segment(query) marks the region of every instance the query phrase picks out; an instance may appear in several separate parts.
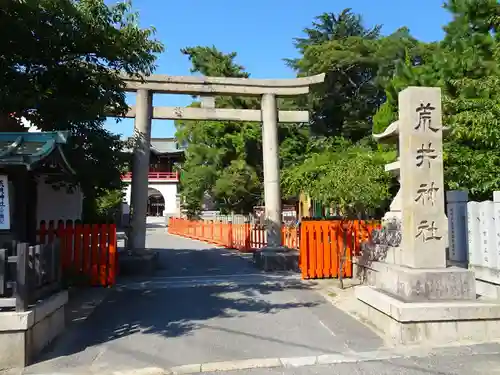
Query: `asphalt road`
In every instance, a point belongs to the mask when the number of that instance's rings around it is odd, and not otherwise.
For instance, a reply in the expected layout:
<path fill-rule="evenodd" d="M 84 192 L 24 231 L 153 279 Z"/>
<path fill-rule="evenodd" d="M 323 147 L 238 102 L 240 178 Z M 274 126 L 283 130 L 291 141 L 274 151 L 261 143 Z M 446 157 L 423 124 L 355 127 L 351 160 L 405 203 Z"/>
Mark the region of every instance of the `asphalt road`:
<path fill-rule="evenodd" d="M 161 267 L 152 278 L 140 278 L 121 280 L 119 287 L 112 291 L 87 320 L 73 329 L 38 363 L 27 369 L 25 373 L 109 373 L 116 371 L 155 367 L 165 369 L 175 368 L 188 372 L 220 370 L 268 365 L 274 361 L 282 365 L 277 368 L 262 368 L 223 372 L 234 375 L 313 374 L 466 374 L 495 373 L 491 370 L 499 368 L 500 350 L 497 346 L 489 346 L 454 348 L 432 354 L 422 352 L 414 357 L 414 353 L 385 348 L 381 339 L 367 327 L 330 304 L 295 275 L 267 275 L 257 271 L 248 259 L 228 250 L 214 248 L 204 243 L 168 235 L 164 228 L 149 228 L 147 238 L 148 246 L 159 250 Z M 311 362 L 328 364 L 309 366 Z"/>

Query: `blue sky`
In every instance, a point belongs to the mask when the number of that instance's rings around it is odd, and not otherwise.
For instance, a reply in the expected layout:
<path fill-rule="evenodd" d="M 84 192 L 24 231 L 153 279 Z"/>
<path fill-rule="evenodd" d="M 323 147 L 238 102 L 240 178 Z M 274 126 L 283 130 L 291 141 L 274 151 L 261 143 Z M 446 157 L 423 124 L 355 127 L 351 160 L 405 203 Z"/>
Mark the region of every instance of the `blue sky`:
<path fill-rule="evenodd" d="M 293 57 L 297 54 L 292 43 L 293 38 L 301 35 L 301 30 L 311 25 L 314 17 L 324 12 L 338 13 L 345 8 L 351 7 L 354 12 L 362 14 L 366 25 L 383 24 L 383 34 L 388 34 L 400 27 L 407 26 L 416 38 L 426 41 L 438 40 L 443 36 L 442 26 L 448 22 L 450 16 L 441 8 L 442 0 L 422 0 L 416 1 L 398 0 L 257 0 L 236 2 L 227 0 L 133 0 L 134 8 L 140 12 L 140 22 L 143 27 L 155 26 L 157 32 L 156 36 L 167 48 L 157 61 L 158 67 L 155 73 L 173 75 L 189 75 L 190 64 L 187 58 L 180 53 L 180 49 L 187 46 L 206 45 L 215 45 L 219 50 L 238 53 L 237 61 L 247 69 L 254 78 L 294 78 L 293 72 L 284 65 L 282 58 Z M 191 102 L 191 97 L 182 95 L 163 95 L 155 94 L 154 105 L 185 106 Z M 174 122 L 158 120 L 153 122 L 152 137 L 169 137 L 175 134 Z M 118 123 L 113 119 L 109 119 L 106 125 L 112 132 L 129 136 L 133 133 L 133 119 L 125 119 Z M 132 94 L 128 96 L 128 103 L 133 104 L 135 100 Z"/>

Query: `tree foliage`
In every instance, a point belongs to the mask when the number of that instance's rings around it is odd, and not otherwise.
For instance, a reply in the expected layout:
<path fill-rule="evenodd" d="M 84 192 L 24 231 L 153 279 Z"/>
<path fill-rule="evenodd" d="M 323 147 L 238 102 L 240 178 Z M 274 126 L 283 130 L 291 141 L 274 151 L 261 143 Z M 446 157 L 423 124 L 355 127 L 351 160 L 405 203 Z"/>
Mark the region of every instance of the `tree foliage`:
<path fill-rule="evenodd" d="M 312 199 L 325 205 L 338 207 L 345 213 L 352 214 L 354 210 L 363 211 L 385 204 L 390 194 L 391 178 L 384 171 L 383 166 L 394 154 L 376 146 L 371 139 L 372 118 L 386 97 L 384 87 L 394 73 L 399 59 L 409 55 L 414 62 L 420 60 L 422 52 L 420 43 L 410 35 L 409 30 L 403 27 L 387 37 L 380 34 L 381 25 L 370 27 L 365 26 L 361 16 L 353 13 L 349 8 L 337 14 L 325 13 L 317 17 L 310 28 L 304 29 L 305 38 L 295 38 L 295 45 L 300 55 L 299 59 L 287 60 L 288 65 L 296 71 L 298 76 L 326 73 L 325 84 L 312 88 L 312 93 L 306 100 L 312 116 L 307 144 L 304 156 L 285 168 L 282 183 L 284 190 L 289 194 L 307 193 Z"/>
<path fill-rule="evenodd" d="M 405 27 L 386 37 L 380 34 L 380 25 L 369 27 L 365 26 L 361 16 L 353 13 L 349 8 L 337 14 L 325 13 L 317 17 L 311 28 L 304 29 L 305 38 L 295 38 L 295 45 L 300 54 L 300 58 L 286 61 L 300 76 L 326 73 L 325 84 L 312 87 L 312 94 L 309 98 L 309 107 L 312 111 L 312 129 L 317 134 L 328 136 L 342 136 L 355 142 L 371 134 L 371 118 L 385 99 L 384 83 L 392 74 L 397 60 L 404 56 L 405 51 L 410 51 L 417 59 L 419 43 L 411 36 Z"/>
<path fill-rule="evenodd" d="M 444 40 L 433 43 L 424 43 L 414 38 L 405 26 L 387 35 L 382 34 L 380 25 L 366 26 L 361 15 L 346 9 L 339 13 L 324 13 L 315 18 L 312 23 L 294 43 L 299 55 L 296 59 L 285 59 L 287 65 L 299 76 L 327 73 L 324 84 L 313 87 L 309 96 L 303 98 L 279 100 L 280 109 L 309 109 L 312 120 L 307 124 L 279 124 L 279 132 L 283 190 L 291 197 L 303 192 L 327 206 L 335 205 L 346 213 L 383 206 L 391 194 L 394 181 L 384 172 L 383 165 L 395 157 L 394 148 L 376 145 L 371 138 L 372 131 L 378 133 L 397 118 L 399 91 L 411 85 L 440 86 L 443 91 L 443 122 L 452 131 L 445 145 L 445 181 L 448 189 L 467 188 L 473 198 L 482 199 L 498 188 L 500 176 L 500 152 L 496 146 L 500 140 L 499 113 L 499 59 L 498 30 L 500 19 L 500 8 L 496 0 L 450 0 L 444 6 L 452 14 L 452 21 L 446 26 Z M 194 216 L 198 213 L 205 197 L 210 195 L 219 210 L 230 212 L 249 212 L 253 206 L 262 202 L 263 184 L 261 125 L 257 123 L 210 121 L 176 121 L 178 141 L 187 144 L 186 160 L 181 169 L 181 191 L 185 208 Z M 192 63 L 192 72 L 208 76 L 250 78 L 250 73 L 236 61 L 236 52 L 225 53 L 212 46 L 194 46 L 182 50 Z M 259 109 L 260 105 L 257 98 L 216 96 L 216 106 L 220 108 Z M 112 96 L 106 105 L 120 111 L 119 100 Z M 200 106 L 196 97 L 192 106 Z M 151 44 L 148 51 L 156 51 Z"/>
<path fill-rule="evenodd" d="M 5 119 L 8 114 L 15 113 L 17 118 L 24 117 L 42 130 L 71 130 L 71 137 L 65 150 L 72 166 L 77 172 L 75 182 L 80 184 L 87 200 L 94 201 L 108 190 L 121 189 L 120 176 L 128 160 L 127 156 L 121 152 L 123 144 L 117 136 L 104 129 L 104 121 L 108 113 L 123 114 L 127 109 L 120 73 L 137 74 L 150 74 L 155 68 L 156 53 L 163 51 L 162 45 L 153 38 L 154 29 L 143 29 L 138 26 L 138 15 L 132 11 L 130 0 L 109 7 L 104 0 L 25 0 L 21 1 L 3 1 L 0 10 L 0 115 Z M 2 131 L 6 130 L 7 121 L 2 121 Z"/>
<path fill-rule="evenodd" d="M 111 222 L 115 220 L 116 216 L 121 212 L 121 206 L 123 199 L 124 195 L 123 190 L 119 189 L 113 190 L 108 190 L 103 194 L 98 197 L 96 201 L 96 213 L 99 219 L 107 222 Z"/>
<path fill-rule="evenodd" d="M 380 25 L 369 27 L 364 24 L 362 17 L 347 9 L 338 14 L 324 13 L 315 18 L 311 26 L 304 29 L 304 36 L 293 40 L 300 57 L 285 61 L 299 76 L 326 73 L 325 83 L 313 88 L 309 97 L 281 102 L 282 108 L 307 109 L 311 110 L 311 123 L 280 125 L 280 148 L 283 190 L 289 195 L 308 194 L 311 198 L 328 206 L 336 205 L 346 212 L 384 205 L 395 182 L 383 171 L 383 164 L 395 157 L 394 148 L 376 145 L 371 138 L 371 132 L 379 133 L 398 117 L 398 92 L 409 86 L 439 86 L 443 93 L 443 122 L 451 131 L 445 143 L 445 181 L 447 189 L 468 189 L 472 199 L 490 198 L 491 192 L 500 185 L 500 151 L 496 145 L 500 143 L 499 102 L 499 47 L 500 7 L 497 0 L 449 0 L 444 6 L 452 14 L 452 20 L 445 28 L 445 38 L 439 42 L 425 43 L 412 37 L 409 30 L 403 27 L 388 35 L 382 35 Z M 187 178 L 184 189 L 198 189 L 196 193 L 211 192 L 222 207 L 241 209 L 239 197 L 261 196 L 262 169 L 260 165 L 260 127 L 250 124 L 198 123 L 189 127 L 185 125 L 178 130 L 192 141 L 189 150 L 191 164 L 185 171 Z M 190 57 L 196 71 L 205 74 L 246 77 L 250 76 L 234 60 L 235 54 L 223 55 L 213 47 L 196 47 L 185 51 Z M 219 98 L 221 105 L 239 108 L 254 108 L 256 101 L 238 101 L 234 98 Z M 247 200 L 246 207 L 255 202 Z"/>
<path fill-rule="evenodd" d="M 367 172 L 369 159 L 377 163 L 383 159 L 383 151 L 379 151 L 370 139 L 372 124 L 371 119 L 385 99 L 385 83 L 389 81 L 394 72 L 397 60 L 407 55 L 414 61 L 418 61 L 422 52 L 418 41 L 411 37 L 408 30 L 403 28 L 386 37 L 380 35 L 381 26 L 365 27 L 361 16 L 347 9 L 338 14 L 324 13 L 314 20 L 312 26 L 304 29 L 305 37 L 296 38 L 294 42 L 299 54 L 298 58 L 285 61 L 300 76 L 326 73 L 326 83 L 314 88 L 309 97 L 280 101 L 280 109 L 311 109 L 311 124 L 280 124 L 279 131 L 283 189 L 291 196 L 303 192 L 327 205 L 337 204 L 347 211 L 360 206 L 362 200 L 370 199 L 365 203 L 367 208 L 385 201 L 390 187 L 389 180 L 379 163 Z M 260 125 L 235 122 L 194 122 L 178 121 L 178 136 L 188 143 L 187 159 L 183 169 L 182 189 L 186 206 L 192 213 L 200 209 L 202 198 L 207 193 L 213 197 L 219 208 L 228 211 L 249 211 L 262 197 L 262 158 Z M 183 49 L 193 64 L 193 71 L 206 75 L 249 78 L 249 74 L 235 61 L 236 53 L 223 54 L 214 47 L 197 47 Z M 218 97 L 216 106 L 234 108 L 260 108 L 256 99 Z M 350 181 L 345 187 L 337 181 Z M 322 173 L 328 168 L 335 173 Z M 311 173 L 315 167 L 321 172 Z M 359 196 L 352 193 L 363 191 Z M 339 144 L 338 137 L 344 140 Z M 327 167 L 332 162 L 335 166 Z"/>
<path fill-rule="evenodd" d="M 190 215 L 196 215 L 200 210 L 203 199 L 207 194 L 221 211 L 248 212 L 261 200 L 262 161 L 260 124 L 234 121 L 176 121 L 177 131 L 176 135 L 180 142 L 187 142 L 186 159 L 181 170 L 181 193 L 185 207 Z M 198 72 L 206 76 L 232 77 L 249 78 L 249 73 L 244 68 L 235 62 L 236 53 L 225 54 L 214 47 L 197 46 L 183 49 L 183 53 L 188 56 L 192 64 L 192 72 Z M 221 97 L 216 98 L 216 106 L 222 108 L 236 108 L 253 109 L 258 108 L 259 102 L 253 98 L 231 97 Z M 197 101 L 192 106 L 200 106 Z"/>
<path fill-rule="evenodd" d="M 374 151 L 369 147 L 351 144 L 344 139 L 340 139 L 330 146 L 324 148 L 319 152 L 310 153 L 304 162 L 284 171 L 282 183 L 286 194 L 298 196 L 301 192 L 306 192 L 310 197 L 328 207 L 334 206 L 342 213 L 349 216 L 375 209 L 384 205 L 386 200 L 390 197 L 389 187 L 390 177 L 384 170 L 384 165 L 395 155 L 379 151 Z"/>
<path fill-rule="evenodd" d="M 451 131 L 444 146 L 445 176 L 445 183 L 448 189 L 467 189 L 472 199 L 491 199 L 491 192 L 500 186 L 500 152 L 497 146 L 500 141 L 499 102 L 499 58 L 498 29 L 500 25 L 500 8 L 496 0 L 453 0 L 446 3 L 445 8 L 452 14 L 452 21 L 444 28 L 446 37 L 440 42 L 424 46 L 429 52 L 419 64 L 414 64 L 408 61 L 398 67 L 396 75 L 386 87 L 387 100 L 375 117 L 376 132 L 381 132 L 397 115 L 397 93 L 409 86 L 438 86 L 442 88 L 443 98 L 443 122 Z"/>

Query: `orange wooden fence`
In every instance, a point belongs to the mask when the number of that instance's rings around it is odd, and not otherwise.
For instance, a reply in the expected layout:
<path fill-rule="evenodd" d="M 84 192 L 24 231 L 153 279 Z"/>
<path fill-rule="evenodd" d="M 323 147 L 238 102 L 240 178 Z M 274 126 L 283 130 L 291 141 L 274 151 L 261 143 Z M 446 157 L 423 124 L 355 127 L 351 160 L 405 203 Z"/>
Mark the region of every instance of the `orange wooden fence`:
<path fill-rule="evenodd" d="M 61 262 L 63 273 L 66 277 L 76 280 L 89 286 L 110 286 L 115 284 L 116 280 L 118 264 L 116 247 L 117 241 L 115 224 L 88 224 L 74 223 L 71 221 L 63 222 L 61 219 L 56 225 L 53 220 L 48 223 L 41 221 L 38 232 L 38 239 L 40 244 L 44 244 L 52 242 L 57 237 L 61 243 Z"/>
<path fill-rule="evenodd" d="M 341 220 L 321 221 L 305 221 L 301 223 L 300 240 L 300 266 L 303 279 L 324 278 L 334 278 L 339 276 L 340 267 L 342 264 L 342 277 L 352 277 L 352 257 L 360 254 L 360 248 L 362 243 L 370 240 L 372 230 L 379 227 L 379 222 L 358 220 Z"/>
<path fill-rule="evenodd" d="M 237 249 L 244 252 L 249 252 L 266 246 L 266 234 L 263 226 L 255 225 L 248 223 L 240 224 L 215 222 L 209 221 L 195 221 L 179 218 L 170 218 L 168 226 L 169 233 L 203 241 L 230 248 Z M 292 248 L 298 248 L 298 235 L 296 228 L 282 227 L 282 243 L 286 246 Z"/>
<path fill-rule="evenodd" d="M 361 243 L 369 241 L 372 230 L 379 227 L 379 222 L 358 220 L 318 220 L 301 222 L 300 237 L 295 228 L 282 228 L 282 245 L 300 250 L 300 266 L 303 279 L 320 278 L 333 278 L 339 276 L 339 265 L 342 265 L 342 277 L 352 277 L 352 255 L 359 255 Z M 239 224 L 202 221 L 194 221 L 178 218 L 170 218 L 168 227 L 169 233 L 191 238 L 242 251 L 253 251 L 266 245 L 264 228 L 248 224 Z"/>

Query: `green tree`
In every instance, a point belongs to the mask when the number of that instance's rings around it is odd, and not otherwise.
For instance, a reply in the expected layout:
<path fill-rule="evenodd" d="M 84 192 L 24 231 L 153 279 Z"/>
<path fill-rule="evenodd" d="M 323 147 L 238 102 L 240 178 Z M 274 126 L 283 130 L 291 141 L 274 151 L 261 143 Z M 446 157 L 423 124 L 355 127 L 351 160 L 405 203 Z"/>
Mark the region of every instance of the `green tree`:
<path fill-rule="evenodd" d="M 306 192 L 311 198 L 327 207 L 336 207 L 343 215 L 352 216 L 372 211 L 384 205 L 390 196 L 390 177 L 384 170 L 384 165 L 396 154 L 372 150 L 370 147 L 349 144 L 351 143 L 341 138 L 329 141 L 330 145 L 322 148 L 321 152 L 311 152 L 303 163 L 285 170 L 283 174 L 282 184 L 287 195 L 297 196 L 300 192 Z"/>
<path fill-rule="evenodd" d="M 390 148 L 377 147 L 371 138 L 373 116 L 386 98 L 385 85 L 391 79 L 397 66 L 396 61 L 407 56 L 412 61 L 418 62 L 424 50 L 419 42 L 411 36 L 408 29 L 402 28 L 388 36 L 381 36 L 380 25 L 365 27 L 361 16 L 347 9 L 338 14 L 326 13 L 316 17 L 311 27 L 304 30 L 305 38 L 295 38 L 295 46 L 300 54 L 299 58 L 285 61 L 301 76 L 326 73 L 325 84 L 314 87 L 307 99 L 312 118 L 309 129 L 301 129 L 302 138 L 296 136 L 294 141 L 284 141 L 285 146 L 302 142 L 302 155 L 297 146 L 287 152 L 296 156 L 285 165 L 282 181 L 284 191 L 293 196 L 303 191 L 316 201 L 328 206 L 337 206 L 346 214 L 351 215 L 358 211 L 372 210 L 385 204 L 390 195 L 392 178 L 384 172 L 383 165 L 395 155 Z M 298 101 L 297 105 L 305 104 Z"/>
<path fill-rule="evenodd" d="M 392 76 L 396 61 L 404 56 L 408 50 L 414 59 L 418 59 L 419 43 L 411 36 L 405 27 L 386 37 L 380 35 L 380 26 L 366 27 L 360 15 L 354 14 L 350 9 L 346 9 L 339 14 L 325 13 L 316 18 L 311 28 L 304 29 L 305 38 L 295 38 L 295 45 L 300 54 L 299 58 L 285 61 L 301 76 L 326 73 L 325 83 L 312 88 L 308 105 L 312 112 L 311 126 L 315 134 L 330 136 L 343 136 L 355 142 L 369 135 L 372 127 L 371 120 L 377 109 L 385 101 L 384 82 Z"/>
<path fill-rule="evenodd" d="M 106 191 L 97 198 L 96 203 L 96 211 L 98 218 L 99 216 L 100 221 L 111 222 L 115 220 L 117 216 L 121 211 L 121 204 L 123 200 L 124 195 L 123 190 L 114 189 Z"/>
<path fill-rule="evenodd" d="M 93 211 L 98 197 L 110 190 L 121 188 L 120 176 L 128 159 L 121 151 L 123 144 L 118 137 L 107 131 L 103 126 L 107 114 L 124 114 L 128 109 L 125 99 L 124 88 L 120 73 L 137 74 L 150 74 L 155 68 L 156 54 L 163 50 L 161 43 L 153 39 L 154 29 L 143 29 L 139 27 L 137 13 L 133 12 L 131 2 L 126 0 L 110 7 L 102 0 L 17 0 L 2 2 L 0 9 L 0 113 L 4 118 L 8 114 L 15 113 L 17 117 L 24 117 L 43 130 L 71 130 L 71 137 L 65 151 L 71 164 L 77 172 L 75 183 L 79 183 L 85 195 L 89 211 Z M 6 131 L 3 120 L 1 130 Z M 13 130 L 11 125 L 6 130 Z"/>
<path fill-rule="evenodd" d="M 186 157 L 181 170 L 181 193 L 185 207 L 190 215 L 196 215 L 200 210 L 203 199 L 207 194 L 213 199 L 218 209 L 227 212 L 249 212 L 262 198 L 262 168 L 261 133 L 260 124 L 234 121 L 176 121 L 177 131 L 176 135 L 180 142 L 187 142 Z M 196 46 L 183 49 L 182 53 L 188 56 L 192 64 L 192 71 L 208 76 L 249 78 L 249 74 L 243 67 L 235 62 L 236 53 L 225 54 L 214 47 Z M 259 108 L 259 102 L 254 98 L 216 96 L 216 106 L 220 108 L 233 108 L 254 109 Z M 192 106 L 200 106 L 196 101 Z"/>
<path fill-rule="evenodd" d="M 453 0 L 446 3 L 445 8 L 452 14 L 452 20 L 445 28 L 445 37 L 441 42 L 427 46 L 429 53 L 420 65 L 402 64 L 393 80 L 386 87 L 388 100 L 375 117 L 376 132 L 382 131 L 397 115 L 397 93 L 409 85 L 422 86 L 438 86 L 442 88 L 443 98 L 443 122 L 451 131 L 444 145 L 445 181 L 447 189 L 467 189 L 472 200 L 491 199 L 491 193 L 500 186 L 500 152 L 497 146 L 500 141 L 499 107 L 500 93 L 498 88 L 499 78 L 499 56 L 498 31 L 500 24 L 500 8 L 496 0 Z"/>

